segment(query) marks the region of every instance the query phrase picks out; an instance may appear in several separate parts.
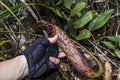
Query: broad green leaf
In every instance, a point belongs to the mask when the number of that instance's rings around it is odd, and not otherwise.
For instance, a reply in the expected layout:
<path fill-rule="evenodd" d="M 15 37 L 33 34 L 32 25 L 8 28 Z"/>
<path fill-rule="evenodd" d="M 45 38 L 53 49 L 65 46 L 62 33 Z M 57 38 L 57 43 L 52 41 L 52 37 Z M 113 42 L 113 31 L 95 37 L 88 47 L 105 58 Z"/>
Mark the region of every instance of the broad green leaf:
<path fill-rule="evenodd" d="M 64 2 L 64 4 L 65 8 L 70 9 L 71 9 L 71 7 L 73 0 L 63 0 Z"/>
<path fill-rule="evenodd" d="M 96 30 L 102 27 L 109 19 L 114 10 L 115 9 L 111 9 L 106 11 L 101 14 L 97 15 L 90 23 L 88 27 L 89 30 L 92 31 Z"/>
<path fill-rule="evenodd" d="M 120 50 L 119 49 L 115 49 L 114 51 L 117 57 L 120 58 Z"/>
<path fill-rule="evenodd" d="M 85 29 L 81 31 L 80 31 L 77 37 L 76 36 L 76 40 L 82 40 L 88 38 L 90 38 L 91 34 L 91 32 L 89 30 Z"/>
<path fill-rule="evenodd" d="M 21 8 L 25 7 L 26 6 L 28 5 L 24 4 L 20 4 L 18 5 L 17 5 L 13 7 L 9 8 L 12 12 L 14 12 Z M 0 15 L 0 19 L 5 18 L 5 17 L 10 15 L 12 13 L 8 10 L 5 10 L 1 12 Z"/>
<path fill-rule="evenodd" d="M 102 42 L 103 44 L 109 48 L 114 50 L 115 48 L 115 46 L 109 42 L 103 41 Z"/>
<path fill-rule="evenodd" d="M 73 27 L 73 21 L 69 21 L 67 24 L 67 27 L 71 36 L 75 38 L 77 34 L 77 32 Z"/>
<path fill-rule="evenodd" d="M 58 8 L 54 8 L 54 10 L 53 10 L 55 14 L 56 14 L 60 17 L 62 18 L 63 16 L 61 10 Z"/>
<path fill-rule="evenodd" d="M 120 48 L 120 42 L 119 40 L 118 45 Z"/>
<path fill-rule="evenodd" d="M 84 8 L 88 5 L 87 4 L 86 2 L 78 2 L 71 11 L 70 15 L 71 17 L 76 15 L 78 13 Z"/>
<path fill-rule="evenodd" d="M 2 40 L 4 41 L 0 41 L 0 46 L 1 46 L 6 43 L 11 42 L 11 40 Z"/>
<path fill-rule="evenodd" d="M 120 38 L 115 36 L 108 36 L 107 38 L 112 41 L 117 42 L 119 42 Z"/>
<path fill-rule="evenodd" d="M 114 36 L 108 36 L 107 38 L 112 41 L 117 42 L 119 47 L 120 47 L 120 37 Z"/>
<path fill-rule="evenodd" d="M 96 13 L 93 11 L 89 11 L 87 12 L 81 17 L 77 19 L 74 23 L 75 27 L 74 25 L 74 28 L 81 28 L 82 27 L 95 17 Z"/>
<path fill-rule="evenodd" d="M 38 4 L 41 6 L 46 7 L 46 8 L 51 10 L 57 15 L 60 17 L 65 19 L 63 15 L 62 14 L 62 10 L 61 12 L 60 8 L 52 6 L 46 5 L 48 4 Z"/>
<path fill-rule="evenodd" d="M 57 0 L 59 1 L 55 4 L 56 6 L 62 4 L 62 0 Z"/>

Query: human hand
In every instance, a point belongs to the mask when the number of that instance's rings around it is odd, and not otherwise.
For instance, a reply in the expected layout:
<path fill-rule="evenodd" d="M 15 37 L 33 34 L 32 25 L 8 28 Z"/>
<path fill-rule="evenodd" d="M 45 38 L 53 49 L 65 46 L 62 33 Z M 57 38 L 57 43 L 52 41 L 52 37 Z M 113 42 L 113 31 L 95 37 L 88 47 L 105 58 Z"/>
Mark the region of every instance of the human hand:
<path fill-rule="evenodd" d="M 58 58 L 51 56 L 50 55 L 49 59 L 52 63 L 57 64 L 61 63 L 60 62 L 60 59 L 66 56 L 64 52 L 59 48 L 59 53 L 57 57 Z"/>
<path fill-rule="evenodd" d="M 49 58 L 50 61 L 55 64 L 59 64 L 60 60 L 60 58 L 62 58 L 66 56 L 64 52 L 59 48 L 59 53 L 57 57 L 51 56 Z M 58 36 L 54 36 L 53 38 L 48 38 L 48 40 L 49 40 L 51 44 L 53 44 L 58 40 Z"/>
<path fill-rule="evenodd" d="M 58 58 L 63 57 L 65 56 L 64 53 L 62 52 L 59 53 L 59 49 L 58 48 L 57 45 L 54 44 L 57 40 L 58 39 L 58 36 L 55 36 L 53 38 L 48 38 L 47 40 L 45 37 L 41 37 L 34 42 L 31 47 L 27 48 L 24 52 L 21 53 L 26 57 L 27 60 L 27 63 L 28 63 L 29 75 L 30 78 L 35 78 L 38 77 L 41 75 L 45 72 L 51 69 L 51 68 L 55 66 L 51 62 L 55 63 L 55 64 L 58 64 L 60 61 Z M 50 50 L 52 50 L 53 53 L 52 53 L 52 56 L 51 53 L 50 53 L 51 51 Z M 51 48 L 51 46 L 55 48 Z M 58 55 L 58 58 L 56 58 L 57 56 Z M 46 50 L 48 50 L 48 52 Z M 60 54 L 58 55 L 58 53 Z M 48 60 L 48 59 L 50 59 Z M 50 62 L 50 61 L 52 61 Z M 50 61 L 49 60 L 50 60 Z"/>

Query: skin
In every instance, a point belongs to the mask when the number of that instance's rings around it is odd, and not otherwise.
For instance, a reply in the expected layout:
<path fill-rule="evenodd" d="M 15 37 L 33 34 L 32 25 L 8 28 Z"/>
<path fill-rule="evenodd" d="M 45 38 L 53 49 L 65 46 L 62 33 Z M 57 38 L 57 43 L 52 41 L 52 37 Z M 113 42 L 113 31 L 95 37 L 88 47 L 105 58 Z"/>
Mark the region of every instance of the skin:
<path fill-rule="evenodd" d="M 29 75 L 28 72 L 28 66 L 27 61 L 24 55 L 20 55 L 22 56 L 18 56 L 12 59 L 0 62 L 0 80 L 19 80 L 23 78 L 28 75 Z M 65 57 L 66 56 L 64 52 L 61 51 L 61 49 L 59 49 L 59 53 L 58 58 L 57 58 L 50 56 L 49 59 L 50 61 L 56 64 L 58 64 L 60 62 L 60 58 Z M 58 40 L 58 36 L 57 35 L 52 38 L 48 38 L 48 40 L 49 40 L 51 44 L 53 44 Z"/>
<path fill-rule="evenodd" d="M 58 59 L 66 56 L 64 52 L 60 49 L 59 50 L 58 58 L 57 58 L 50 56 L 49 59 L 50 61 L 56 64 L 58 64 L 60 61 L 60 59 Z M 58 36 L 56 35 L 52 38 L 48 38 L 48 39 L 51 43 L 51 44 L 55 43 L 58 39 Z"/>

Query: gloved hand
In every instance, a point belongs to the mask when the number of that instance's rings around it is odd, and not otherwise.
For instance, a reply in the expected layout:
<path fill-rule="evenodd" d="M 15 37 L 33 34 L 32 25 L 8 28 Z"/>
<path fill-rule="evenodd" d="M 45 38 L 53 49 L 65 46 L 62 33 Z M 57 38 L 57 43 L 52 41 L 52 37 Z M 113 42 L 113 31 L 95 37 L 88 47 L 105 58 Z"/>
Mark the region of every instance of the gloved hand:
<path fill-rule="evenodd" d="M 44 73 L 52 68 L 56 67 L 55 66 L 55 64 L 53 64 L 53 63 L 49 61 L 49 56 L 52 56 L 57 57 L 59 52 L 59 50 L 57 44 L 51 44 L 50 41 L 43 36 L 41 37 L 34 42 L 31 47 L 28 48 L 24 51 L 20 53 L 25 56 L 27 60 L 29 72 L 29 77 L 32 78 L 36 78 L 43 74 Z"/>

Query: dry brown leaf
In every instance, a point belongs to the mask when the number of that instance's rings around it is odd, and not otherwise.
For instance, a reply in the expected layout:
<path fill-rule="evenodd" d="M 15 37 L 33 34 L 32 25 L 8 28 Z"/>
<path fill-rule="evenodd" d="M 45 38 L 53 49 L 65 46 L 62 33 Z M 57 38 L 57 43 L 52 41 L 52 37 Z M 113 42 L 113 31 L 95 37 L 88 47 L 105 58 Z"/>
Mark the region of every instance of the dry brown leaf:
<path fill-rule="evenodd" d="M 104 80 L 111 80 L 112 70 L 111 64 L 109 62 L 105 62 L 105 71 L 104 76 Z"/>
<path fill-rule="evenodd" d="M 119 69 L 117 77 L 117 80 L 120 80 L 120 67 Z"/>

